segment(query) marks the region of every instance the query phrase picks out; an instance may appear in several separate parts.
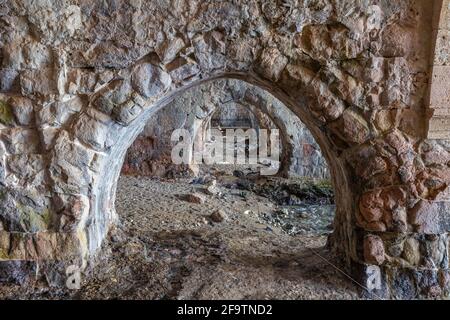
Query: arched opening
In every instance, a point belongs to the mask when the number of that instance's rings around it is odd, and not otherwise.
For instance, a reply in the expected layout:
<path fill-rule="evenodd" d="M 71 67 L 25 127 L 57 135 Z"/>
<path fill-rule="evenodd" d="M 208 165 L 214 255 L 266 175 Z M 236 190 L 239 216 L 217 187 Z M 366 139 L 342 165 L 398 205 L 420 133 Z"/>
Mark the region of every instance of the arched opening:
<path fill-rule="evenodd" d="M 128 145 L 120 152 L 127 152 L 117 188 L 116 211 L 120 222 L 105 245 L 114 253 L 103 260 L 113 269 L 127 268 L 139 271 L 139 280 L 133 272 L 117 275 L 118 291 L 138 281 L 147 295 L 156 294 L 166 298 L 185 297 L 226 298 L 259 297 L 265 289 L 261 282 L 268 281 L 267 286 L 274 286 L 270 295 L 275 298 L 278 294 L 289 297 L 286 291 L 306 281 L 318 299 L 326 294 L 325 286 L 335 288 L 336 298 L 354 296 L 353 287 L 330 265 L 321 261 L 322 257 L 336 263 L 330 250 L 324 247 L 333 229 L 334 207 L 333 191 L 326 162 L 312 134 L 294 113 L 282 102 L 266 90 L 247 81 L 223 77 L 202 82 L 178 94 L 153 110 L 133 133 L 135 140 L 127 139 Z M 198 164 L 201 170 L 193 171 L 191 165 L 176 165 L 171 160 L 171 153 L 176 142 L 171 139 L 174 129 L 185 129 L 203 143 L 208 143 L 207 130 L 214 129 L 258 129 L 256 130 L 279 129 L 282 148 L 279 159 L 287 165 L 286 172 L 280 171 L 266 176 L 245 164 L 224 171 L 224 163 Z M 223 273 L 222 283 L 210 277 L 198 277 L 198 274 Z M 294 294 L 298 298 L 313 297 L 304 287 Z M 227 282 L 230 276 L 240 279 L 241 286 Z M 190 289 L 198 288 L 198 293 L 187 292 L 184 282 L 190 282 Z M 273 276 L 273 271 L 291 274 L 286 278 Z M 208 289 L 216 286 L 219 292 L 208 296 Z M 166 284 L 164 290 L 154 284 L 156 280 Z M 308 279 L 313 275 L 324 278 L 317 282 Z M 152 282 L 146 269 L 149 265 L 152 269 Z M 94 279 L 102 274 L 94 272 Z M 133 266 L 129 265 L 128 259 L 132 259 Z M 170 275 L 166 269 L 174 269 Z M 248 276 L 257 272 L 262 274 Z"/>
<path fill-rule="evenodd" d="M 330 240 L 353 278 L 367 291 L 383 297 L 412 298 L 447 296 L 450 291 L 448 277 L 449 255 L 449 120 L 449 0 L 385 1 L 289 1 L 281 3 L 221 1 L 101 1 L 88 1 L 52 4 L 47 1 L 8 2 L 1 6 L 3 35 L 0 46 L 0 280 L 23 279 L 24 274 L 55 280 L 54 273 L 66 275 L 64 267 L 75 265 L 82 269 L 97 255 L 110 229 L 120 220 L 115 208 L 116 189 L 125 153 L 153 115 L 186 92 L 208 82 L 221 79 L 237 79 L 271 94 L 306 124 L 327 163 L 335 194 L 336 218 Z M 274 104 L 265 104 L 257 89 L 236 90 L 224 102 L 237 100 L 248 107 L 256 105 L 285 133 L 289 129 Z M 282 159 L 295 159 L 286 154 L 298 155 L 300 143 L 284 143 Z M 309 164 L 292 161 L 280 171 L 280 178 L 288 175 L 296 165 L 307 169 Z M 149 146 L 158 147 L 157 142 L 148 140 L 137 148 Z M 149 167 L 150 173 L 161 169 Z M 313 152 L 306 147 L 299 151 Z"/>

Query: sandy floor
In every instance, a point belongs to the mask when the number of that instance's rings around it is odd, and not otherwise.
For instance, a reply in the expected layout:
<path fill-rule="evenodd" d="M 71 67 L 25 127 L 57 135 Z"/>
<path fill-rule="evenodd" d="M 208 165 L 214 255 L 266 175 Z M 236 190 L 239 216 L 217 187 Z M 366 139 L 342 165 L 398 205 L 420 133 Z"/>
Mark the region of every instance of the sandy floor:
<path fill-rule="evenodd" d="M 33 288 L 23 288 L 5 284 L 0 290 L 0 298 L 10 298 L 147 299 L 357 299 L 358 295 L 352 282 L 334 268 L 330 263 L 337 264 L 332 255 L 324 248 L 329 227 L 329 216 L 321 222 L 303 209 L 294 233 L 273 214 L 281 209 L 278 205 L 249 191 L 219 187 L 220 194 L 203 195 L 206 201 L 202 204 L 192 203 L 181 199 L 180 195 L 201 193 L 204 186 L 191 184 L 189 179 L 170 181 L 160 181 L 147 178 L 121 177 L 116 200 L 116 206 L 121 222 L 110 234 L 95 264 L 87 269 L 82 279 L 81 290 L 51 289 L 38 285 Z M 224 222 L 215 223 L 208 216 L 220 207 L 228 217 Z"/>

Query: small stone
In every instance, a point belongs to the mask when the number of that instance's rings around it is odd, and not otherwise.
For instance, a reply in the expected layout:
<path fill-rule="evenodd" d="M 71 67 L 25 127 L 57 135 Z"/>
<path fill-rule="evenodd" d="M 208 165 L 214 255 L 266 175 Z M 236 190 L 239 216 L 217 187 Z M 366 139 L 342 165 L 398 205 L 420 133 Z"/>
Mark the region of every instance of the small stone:
<path fill-rule="evenodd" d="M 226 213 L 223 210 L 219 209 L 218 209 L 210 215 L 210 219 L 215 222 L 219 223 L 224 221 L 228 219 L 228 217 Z"/>
<path fill-rule="evenodd" d="M 408 261 L 411 265 L 416 266 L 419 264 L 420 260 L 420 246 L 419 241 L 413 238 L 409 238 L 405 241 L 404 245 L 402 255 L 404 259 Z"/>
<path fill-rule="evenodd" d="M 7 101 L 10 105 L 16 120 L 19 125 L 27 126 L 31 124 L 34 120 L 34 110 L 33 105 L 31 100 L 26 98 L 20 97 L 12 97 Z"/>
<path fill-rule="evenodd" d="M 360 144 L 364 142 L 368 139 L 370 132 L 369 127 L 367 122 L 360 114 L 355 111 L 350 109 L 346 109 L 343 113 L 342 117 L 330 126 L 345 140 L 350 143 Z"/>
<path fill-rule="evenodd" d="M 206 200 L 204 195 L 197 193 L 191 193 L 193 194 L 189 194 L 181 195 L 180 198 L 185 201 L 192 203 L 201 204 L 203 204 L 205 201 Z"/>
<path fill-rule="evenodd" d="M 85 114 L 82 114 L 77 120 L 74 127 L 75 136 L 83 142 L 89 145 L 95 149 L 101 150 L 105 147 L 108 131 L 109 126 Z"/>
<path fill-rule="evenodd" d="M 434 285 L 434 286 L 429 287 L 426 293 L 427 297 L 430 298 L 434 298 L 442 296 L 442 290 L 438 285 Z"/>
<path fill-rule="evenodd" d="M 215 195 L 219 193 L 219 189 L 217 187 L 217 181 L 215 180 L 211 180 L 207 185 L 206 190 L 205 188 L 205 193 L 207 193 L 209 195 Z"/>
<path fill-rule="evenodd" d="M 306 212 L 302 212 L 301 214 L 300 212 L 300 217 L 303 218 L 308 218 L 309 216 Z"/>
<path fill-rule="evenodd" d="M 385 254 L 384 245 L 382 240 L 380 237 L 373 235 L 369 235 L 364 238 L 364 256 L 365 262 L 372 264 L 379 265 L 383 264 L 383 263 L 385 259 Z"/>
<path fill-rule="evenodd" d="M 24 95 L 30 94 L 28 95 L 43 94 L 41 95 L 55 94 L 58 92 L 57 88 L 57 84 L 54 71 L 52 68 L 41 68 L 43 69 L 31 70 L 27 70 L 23 72 L 20 76 L 20 85 Z"/>
<path fill-rule="evenodd" d="M 222 68 L 225 66 L 225 48 L 224 35 L 217 31 L 213 31 L 204 35 L 200 35 L 195 37 L 192 41 L 195 56 L 201 68 L 209 71 Z"/>
<path fill-rule="evenodd" d="M 392 214 L 392 222 L 394 230 L 401 232 L 406 232 L 407 230 L 407 216 L 406 209 L 403 207 L 398 207 L 393 209 Z"/>
<path fill-rule="evenodd" d="M 115 120 L 119 123 L 125 126 L 129 124 L 139 116 L 142 111 L 142 108 L 131 100 L 129 100 L 121 105 L 117 106 L 113 109 L 113 115 Z"/>

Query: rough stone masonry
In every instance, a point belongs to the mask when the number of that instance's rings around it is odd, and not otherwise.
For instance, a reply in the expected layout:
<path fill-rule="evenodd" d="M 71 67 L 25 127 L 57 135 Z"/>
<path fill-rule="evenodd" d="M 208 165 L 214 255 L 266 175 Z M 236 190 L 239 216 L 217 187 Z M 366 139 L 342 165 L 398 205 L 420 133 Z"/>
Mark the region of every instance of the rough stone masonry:
<path fill-rule="evenodd" d="M 449 132 L 450 4 L 448 0 L 355 1 L 351 0 L 219 1 L 187 0 L 145 1 L 44 0 L 32 1 L 0 1 L 0 240 L 1 278 L 14 280 L 17 275 L 38 270 L 49 278 L 66 263 L 85 264 L 98 250 L 110 226 L 117 221 L 114 205 L 116 183 L 126 151 L 152 115 L 187 90 L 215 79 L 238 79 L 265 90 L 281 101 L 305 123 L 320 146 L 329 166 L 335 189 L 337 209 L 334 232 L 330 241 L 341 255 L 345 266 L 363 284 L 377 269 L 382 277 L 381 286 L 373 289 L 378 296 L 397 298 L 446 296 L 450 289 L 449 257 L 450 199 L 450 136 Z"/>

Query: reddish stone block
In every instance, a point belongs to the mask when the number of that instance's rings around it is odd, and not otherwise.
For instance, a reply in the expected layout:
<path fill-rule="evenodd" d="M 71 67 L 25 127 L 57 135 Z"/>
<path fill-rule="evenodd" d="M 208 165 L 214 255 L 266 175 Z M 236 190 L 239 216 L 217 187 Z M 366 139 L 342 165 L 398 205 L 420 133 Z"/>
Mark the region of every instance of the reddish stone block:
<path fill-rule="evenodd" d="M 381 265 L 385 260 L 385 253 L 384 246 L 383 242 L 381 238 L 375 235 L 367 235 L 364 239 L 364 261 L 370 264 Z"/>

